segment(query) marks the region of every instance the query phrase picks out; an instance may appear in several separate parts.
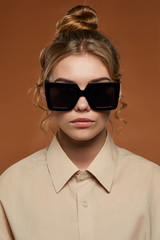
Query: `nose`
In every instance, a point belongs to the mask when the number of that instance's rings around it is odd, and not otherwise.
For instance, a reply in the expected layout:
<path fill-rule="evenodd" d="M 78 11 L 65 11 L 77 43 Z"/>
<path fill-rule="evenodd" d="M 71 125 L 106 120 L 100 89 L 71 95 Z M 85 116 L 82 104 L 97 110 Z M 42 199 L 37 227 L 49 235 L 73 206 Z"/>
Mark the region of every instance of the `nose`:
<path fill-rule="evenodd" d="M 83 96 L 81 96 L 78 100 L 74 108 L 75 110 L 76 111 L 83 112 L 84 111 L 88 111 L 86 112 L 90 111 L 90 107 L 88 102 L 87 99 Z"/>

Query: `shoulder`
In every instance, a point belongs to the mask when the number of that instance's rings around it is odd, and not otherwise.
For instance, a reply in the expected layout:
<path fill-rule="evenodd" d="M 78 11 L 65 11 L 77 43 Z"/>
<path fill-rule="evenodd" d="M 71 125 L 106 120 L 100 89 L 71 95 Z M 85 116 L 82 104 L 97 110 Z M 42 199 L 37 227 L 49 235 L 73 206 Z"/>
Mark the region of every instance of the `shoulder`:
<path fill-rule="evenodd" d="M 130 177 L 133 177 L 134 175 L 134 179 L 137 178 L 137 180 L 143 180 L 151 184 L 151 183 L 155 182 L 155 178 L 160 184 L 160 166 L 154 163 L 149 160 L 135 154 L 125 149 L 118 147 L 117 146 L 118 158 L 118 169 L 124 172 L 122 173 L 127 172 Z"/>
<path fill-rule="evenodd" d="M 118 157 L 120 161 L 125 161 L 127 164 L 127 162 L 140 165 L 145 166 L 151 167 L 152 166 L 158 166 L 156 167 L 160 168 L 160 166 L 159 166 L 156 164 L 145 158 L 134 153 L 123 148 L 117 146 L 118 153 Z"/>
<path fill-rule="evenodd" d="M 132 152 L 115 144 L 112 138 L 109 134 L 109 140 L 110 145 L 109 146 L 112 152 L 112 156 L 116 159 L 117 163 L 117 164 L 120 168 L 124 168 L 129 170 L 130 167 L 133 171 L 135 169 L 136 171 L 141 170 L 139 171 L 147 169 L 150 170 L 155 169 L 155 171 L 160 171 L 160 166 L 153 162 L 147 159 Z"/>
<path fill-rule="evenodd" d="M 25 179 L 32 177 L 30 176 L 35 174 L 35 172 L 41 171 L 42 168 L 43 170 L 43 166 L 46 165 L 46 156 L 47 148 L 44 148 L 21 160 L 9 167 L 8 169 L 4 171 L 0 177 L 0 188 L 2 191 L 2 188 L 7 188 L 7 186 L 13 186 L 15 183 L 15 186 L 18 182 L 22 182 L 24 178 Z"/>

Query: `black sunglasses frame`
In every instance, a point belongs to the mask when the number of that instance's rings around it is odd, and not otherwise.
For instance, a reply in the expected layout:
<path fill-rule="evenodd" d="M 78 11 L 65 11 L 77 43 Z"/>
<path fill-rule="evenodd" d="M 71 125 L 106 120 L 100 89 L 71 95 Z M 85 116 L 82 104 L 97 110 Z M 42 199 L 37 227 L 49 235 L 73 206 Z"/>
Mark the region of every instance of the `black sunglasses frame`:
<path fill-rule="evenodd" d="M 81 90 L 77 84 L 73 83 L 65 83 L 49 82 L 47 79 L 45 82 L 45 92 L 48 109 L 52 110 L 53 111 L 67 111 L 72 110 L 75 106 L 78 100 L 81 96 L 84 96 L 87 100 L 89 104 L 92 109 L 97 111 L 104 110 L 112 110 L 117 108 L 119 97 L 120 85 L 120 81 L 114 82 L 107 82 L 93 83 L 89 83 L 84 90 Z M 75 95 L 72 99 L 72 104 L 71 102 L 70 106 L 53 106 L 50 93 L 53 88 L 61 90 L 62 88 L 67 90 L 68 89 L 73 90 Z M 102 88 L 102 89 L 106 88 L 110 88 L 114 89 L 113 94 L 112 101 L 113 99 L 113 104 L 109 106 L 94 106 L 97 104 L 94 104 L 95 98 L 97 96 L 89 93 L 93 90 L 97 88 Z"/>

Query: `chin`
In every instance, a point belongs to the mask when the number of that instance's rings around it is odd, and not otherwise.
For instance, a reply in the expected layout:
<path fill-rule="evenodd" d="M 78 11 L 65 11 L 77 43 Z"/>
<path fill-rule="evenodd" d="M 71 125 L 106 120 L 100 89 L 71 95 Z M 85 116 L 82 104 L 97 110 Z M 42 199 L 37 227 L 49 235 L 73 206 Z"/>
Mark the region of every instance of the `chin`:
<path fill-rule="evenodd" d="M 78 131 L 78 133 L 76 133 L 68 135 L 68 137 L 69 137 L 75 141 L 79 141 L 80 142 L 85 141 L 89 141 L 94 139 L 100 135 L 101 131 L 99 132 L 95 132 L 95 134 L 92 130 L 92 132 L 88 131 L 84 130 L 86 131 Z"/>
<path fill-rule="evenodd" d="M 92 137 L 88 137 L 80 136 L 82 137 L 75 136 L 77 137 L 74 136 L 72 137 L 71 137 L 74 141 L 81 142 L 86 142 L 91 140 L 95 137 L 90 136 Z"/>

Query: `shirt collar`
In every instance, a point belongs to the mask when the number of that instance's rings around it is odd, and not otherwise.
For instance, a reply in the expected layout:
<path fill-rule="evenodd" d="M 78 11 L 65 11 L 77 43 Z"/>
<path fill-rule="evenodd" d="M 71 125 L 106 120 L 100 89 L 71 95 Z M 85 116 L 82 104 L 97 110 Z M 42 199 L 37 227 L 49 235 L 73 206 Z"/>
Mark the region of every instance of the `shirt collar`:
<path fill-rule="evenodd" d="M 111 191 L 112 184 L 114 180 L 117 163 L 118 157 L 118 152 L 117 148 L 108 132 L 107 134 L 107 138 L 102 148 L 96 157 L 92 162 L 88 168 L 87 170 L 100 182 L 105 189 L 109 192 Z"/>
<path fill-rule="evenodd" d="M 47 159 L 48 167 L 56 192 L 58 193 L 72 176 L 79 170 L 72 162 L 67 156 L 61 147 L 59 143 L 56 138 L 57 137 L 54 137 L 48 149 L 47 154 Z"/>
<path fill-rule="evenodd" d="M 79 170 L 67 156 L 63 150 L 62 149 L 56 138 L 57 137 L 54 137 L 48 149 L 47 154 L 47 159 L 48 169 L 52 179 L 56 192 L 58 193 L 75 173 L 79 171 Z M 103 186 L 109 193 L 114 179 L 117 159 L 117 149 L 112 140 L 109 134 L 107 134 L 107 138 L 105 143 L 104 145 L 96 157 L 92 162 L 88 168 L 87 171 L 91 173 Z"/>

